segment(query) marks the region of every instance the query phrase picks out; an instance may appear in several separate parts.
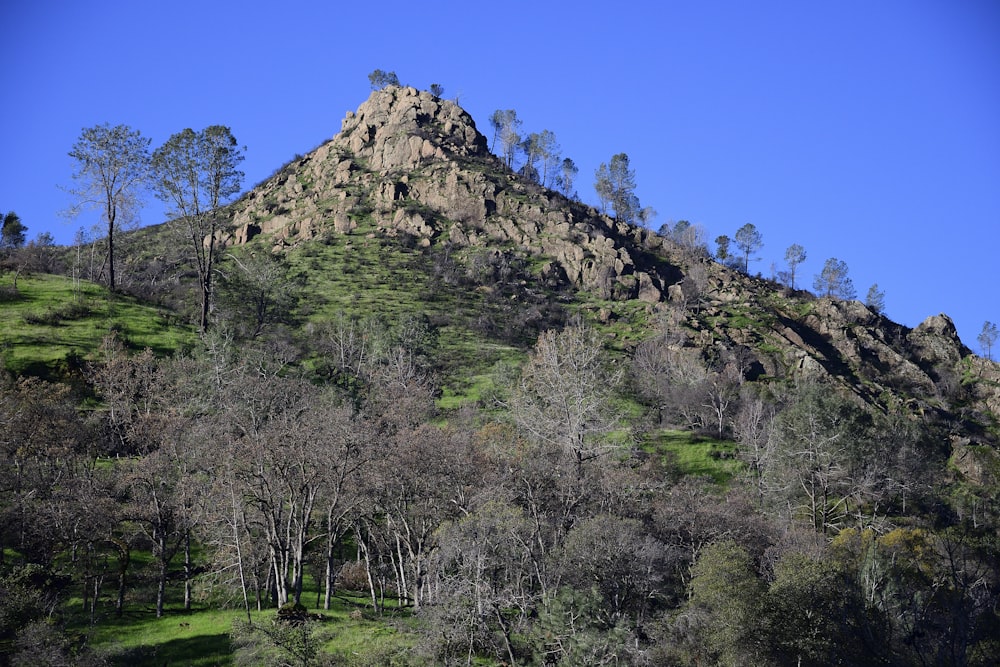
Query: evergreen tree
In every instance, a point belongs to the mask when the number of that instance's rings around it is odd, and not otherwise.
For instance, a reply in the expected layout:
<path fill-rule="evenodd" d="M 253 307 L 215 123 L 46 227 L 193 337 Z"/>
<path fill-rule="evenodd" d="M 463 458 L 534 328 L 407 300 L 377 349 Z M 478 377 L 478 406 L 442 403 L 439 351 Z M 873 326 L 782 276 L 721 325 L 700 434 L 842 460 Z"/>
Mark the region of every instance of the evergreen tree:
<path fill-rule="evenodd" d="M 381 90 L 388 86 L 399 86 L 400 84 L 398 77 L 394 71 L 384 71 L 380 69 L 375 69 L 368 76 L 372 90 Z"/>
<path fill-rule="evenodd" d="M 789 278 L 789 287 L 795 290 L 795 283 L 796 269 L 798 265 L 805 261 L 806 257 L 805 249 L 800 244 L 793 244 L 786 249 L 785 258 L 789 268 L 788 276 Z"/>
<path fill-rule="evenodd" d="M 883 314 L 885 306 L 885 295 L 884 291 L 880 290 L 877 283 L 874 283 L 869 289 L 866 296 L 866 306 L 871 310 L 879 314 Z"/>
<path fill-rule="evenodd" d="M 980 344 L 987 359 L 992 360 L 992 348 L 1000 335 L 1000 330 L 997 325 L 989 321 L 984 322 L 982 330 L 977 339 Z"/>
<path fill-rule="evenodd" d="M 744 254 L 744 272 L 749 273 L 748 267 L 750 255 L 758 250 L 763 246 L 762 235 L 752 223 L 747 223 L 737 230 L 735 237 L 735 242 L 737 246 Z"/>
<path fill-rule="evenodd" d="M 848 275 L 848 267 L 844 261 L 833 258 L 828 258 L 820 274 L 817 275 L 814 281 L 814 287 L 821 296 L 850 300 L 855 298 L 856 294 L 853 284 Z"/>
<path fill-rule="evenodd" d="M 24 245 L 25 241 L 27 228 L 21 221 L 18 215 L 14 212 L 10 211 L 2 217 L 2 227 L 0 227 L 0 249 L 15 249 Z"/>

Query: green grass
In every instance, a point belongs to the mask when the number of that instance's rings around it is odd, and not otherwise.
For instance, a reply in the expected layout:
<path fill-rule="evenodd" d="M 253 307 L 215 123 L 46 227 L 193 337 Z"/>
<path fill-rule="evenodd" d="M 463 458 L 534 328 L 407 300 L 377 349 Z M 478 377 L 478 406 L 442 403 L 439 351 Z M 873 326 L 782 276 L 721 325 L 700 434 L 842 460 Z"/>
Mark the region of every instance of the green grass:
<path fill-rule="evenodd" d="M 348 235 L 332 237 L 328 243 L 314 243 L 288 254 L 291 275 L 301 277 L 303 285 L 299 318 L 305 322 L 316 324 L 335 319 L 340 313 L 363 319 L 376 314 L 391 325 L 407 317 L 427 317 L 432 321 L 436 332 L 436 342 L 432 355 L 440 364 L 445 395 L 442 407 L 454 407 L 478 400 L 484 390 L 489 390 L 488 370 L 499 360 L 519 354 L 514 346 L 500 344 L 473 330 L 470 326 L 487 308 L 480 293 L 434 280 L 430 270 L 430 260 L 420 249 L 408 249 L 395 239 L 378 236 L 369 237 L 367 228 L 362 227 Z"/>
<path fill-rule="evenodd" d="M 229 632 L 235 619 L 246 616 L 242 610 L 202 610 L 186 614 L 170 613 L 159 619 L 149 612 L 141 614 L 126 612 L 121 619 L 116 617 L 101 622 L 92 629 L 90 644 L 96 648 L 109 649 L 124 657 L 120 664 L 145 665 L 188 665 L 202 667 L 232 664 Z M 258 622 L 264 619 L 264 612 L 256 614 Z"/>
<path fill-rule="evenodd" d="M 666 429 L 654 432 L 644 446 L 645 451 L 663 456 L 682 474 L 709 477 L 719 484 L 724 484 L 743 469 L 742 463 L 734 457 L 737 447 L 733 442 L 702 437 L 690 432 Z"/>
<path fill-rule="evenodd" d="M 197 609 L 187 613 L 177 607 L 170 607 L 162 618 L 157 619 L 151 610 L 127 610 L 122 617 L 105 616 L 91 629 L 82 618 L 74 630 L 81 633 L 89 633 L 89 643 L 93 648 L 109 652 L 117 656 L 113 664 L 140 667 L 152 667 L 167 664 L 200 667 L 228 666 L 235 663 L 230 634 L 234 621 L 246 621 L 247 615 L 243 609 Z M 303 602 L 311 612 L 323 616 L 316 629 L 325 637 L 324 651 L 339 656 L 346 664 L 363 663 L 367 656 L 404 653 L 414 642 L 416 637 L 401 624 L 393 621 L 395 617 L 377 618 L 365 604 L 368 599 L 362 596 L 339 595 L 329 611 L 309 605 L 307 598 L 315 596 L 303 594 Z M 275 609 L 251 612 L 252 624 L 271 624 L 275 617 Z"/>
<path fill-rule="evenodd" d="M 73 365 L 91 357 L 99 347 L 103 337 L 113 330 L 133 349 L 151 348 L 156 354 L 164 355 L 191 344 L 195 338 L 193 328 L 178 323 L 167 311 L 140 302 L 130 297 L 110 294 L 102 287 L 85 281 L 75 284 L 71 278 L 53 275 L 35 275 L 19 277 L 16 295 L 12 293 L 11 276 L 0 277 L 0 288 L 4 288 L 4 298 L 0 303 L 0 355 L 6 368 L 16 373 L 26 373 L 49 377 L 58 377 L 72 370 Z"/>

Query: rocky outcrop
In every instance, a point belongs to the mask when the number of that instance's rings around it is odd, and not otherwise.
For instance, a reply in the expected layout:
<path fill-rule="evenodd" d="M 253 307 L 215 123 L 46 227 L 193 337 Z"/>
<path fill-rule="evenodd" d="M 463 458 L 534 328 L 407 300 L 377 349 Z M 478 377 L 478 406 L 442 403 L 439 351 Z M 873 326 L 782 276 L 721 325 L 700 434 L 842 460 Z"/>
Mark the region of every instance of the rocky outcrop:
<path fill-rule="evenodd" d="M 420 246 L 444 239 L 463 246 L 509 245 L 529 254 L 546 256 L 553 265 L 546 274 L 606 298 L 637 298 L 653 304 L 662 300 L 671 277 L 655 269 L 646 249 L 609 218 L 510 173 L 488 149 L 487 141 L 468 114 L 452 102 L 412 88 L 392 86 L 376 92 L 354 112 L 348 113 L 337 136 L 305 157 L 292 162 L 238 203 L 234 217 L 235 231 L 223 241 L 241 244 L 265 234 L 277 245 L 292 245 L 328 234 L 350 234 L 361 225 L 371 225 L 386 234 L 405 234 L 417 238 Z"/>

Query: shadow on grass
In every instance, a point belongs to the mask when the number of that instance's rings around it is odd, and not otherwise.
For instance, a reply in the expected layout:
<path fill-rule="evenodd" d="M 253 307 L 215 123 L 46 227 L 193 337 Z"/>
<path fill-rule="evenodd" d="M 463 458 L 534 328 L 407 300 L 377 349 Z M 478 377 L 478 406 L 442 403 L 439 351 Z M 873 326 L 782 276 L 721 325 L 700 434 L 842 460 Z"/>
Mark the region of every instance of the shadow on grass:
<path fill-rule="evenodd" d="M 218 665 L 228 665 L 232 664 L 230 637 L 228 633 L 212 634 L 172 639 L 153 646 L 147 645 L 139 646 L 128 649 L 114 658 L 113 664 L 131 667 L 158 667 L 162 665 L 180 665 L 202 667 L 210 667 Z"/>

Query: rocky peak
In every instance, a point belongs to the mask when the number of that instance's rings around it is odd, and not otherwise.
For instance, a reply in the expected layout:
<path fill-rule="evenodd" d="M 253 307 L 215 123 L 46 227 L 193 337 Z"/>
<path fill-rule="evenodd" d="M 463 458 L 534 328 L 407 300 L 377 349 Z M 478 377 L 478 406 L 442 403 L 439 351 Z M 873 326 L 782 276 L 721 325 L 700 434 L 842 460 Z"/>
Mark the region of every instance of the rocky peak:
<path fill-rule="evenodd" d="M 661 301 L 671 280 L 669 267 L 651 255 L 645 242 L 652 236 L 645 230 L 619 224 L 591 208 L 543 188 L 510 172 L 488 149 L 487 140 L 479 133 L 472 118 L 454 103 L 413 88 L 392 86 L 373 92 L 367 101 L 343 120 L 340 134 L 307 156 L 290 164 L 238 203 L 234 217 L 235 233 L 224 241 L 240 244 L 265 233 L 279 246 L 293 245 L 323 235 L 350 234 L 360 226 L 373 226 L 383 234 L 413 236 L 422 247 L 444 240 L 463 247 L 503 244 L 525 254 L 546 257 L 544 279 L 592 291 L 605 298 L 638 298 L 651 303 Z"/>
<path fill-rule="evenodd" d="M 489 154 L 486 138 L 478 132 L 472 118 L 455 103 L 435 97 L 429 93 L 409 87 L 391 86 L 375 93 L 354 112 L 348 112 L 342 123 L 341 131 L 334 140 L 335 145 L 347 149 L 358 158 L 366 160 L 370 169 L 382 172 L 410 170 L 428 162 L 446 160 L 452 157 L 485 156 Z"/>

